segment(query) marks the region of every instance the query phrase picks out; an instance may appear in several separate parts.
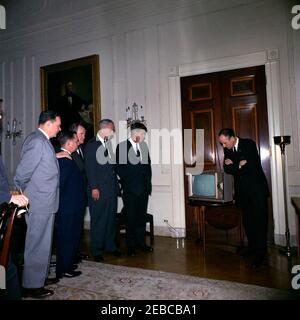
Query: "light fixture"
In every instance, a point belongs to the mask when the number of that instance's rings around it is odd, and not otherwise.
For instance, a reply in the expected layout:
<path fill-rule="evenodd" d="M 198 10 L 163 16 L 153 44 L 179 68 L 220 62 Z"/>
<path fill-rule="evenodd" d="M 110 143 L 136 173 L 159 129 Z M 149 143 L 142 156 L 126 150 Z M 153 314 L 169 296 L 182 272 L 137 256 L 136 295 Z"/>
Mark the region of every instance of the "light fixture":
<path fill-rule="evenodd" d="M 137 105 L 135 101 L 131 107 L 129 105 L 126 109 L 126 115 L 127 127 L 130 127 L 133 123 L 138 122 L 143 123 L 146 127 L 146 121 L 144 115 L 144 109 L 142 105 L 140 106 Z M 140 116 L 139 114 L 140 111 Z"/>
<path fill-rule="evenodd" d="M 6 134 L 6 138 L 11 139 L 12 137 L 13 145 L 17 144 L 16 143 L 16 138 L 19 137 L 19 139 L 22 135 L 22 128 L 21 121 L 18 122 L 16 119 L 17 118 L 14 118 L 12 124 L 12 129 L 9 120 L 7 123 Z M 17 125 L 19 125 L 19 129 L 18 130 Z"/>
<path fill-rule="evenodd" d="M 283 180 L 284 188 L 284 196 L 285 224 L 285 228 L 286 246 L 280 249 L 280 252 L 285 255 L 289 257 L 295 254 L 296 254 L 296 250 L 290 246 L 290 240 L 289 221 L 288 216 L 287 195 L 286 174 L 285 165 L 286 161 L 285 146 L 290 144 L 291 142 L 291 136 L 275 136 L 274 139 L 274 143 L 279 146 L 281 151 L 282 167 Z"/>

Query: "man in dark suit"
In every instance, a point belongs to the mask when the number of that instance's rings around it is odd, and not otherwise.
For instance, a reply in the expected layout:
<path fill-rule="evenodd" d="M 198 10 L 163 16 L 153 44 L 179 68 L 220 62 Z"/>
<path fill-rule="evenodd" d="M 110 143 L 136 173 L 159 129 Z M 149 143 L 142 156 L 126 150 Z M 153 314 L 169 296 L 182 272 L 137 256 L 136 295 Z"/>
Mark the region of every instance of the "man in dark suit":
<path fill-rule="evenodd" d="M 234 176 L 235 194 L 236 204 L 242 208 L 243 216 L 243 223 L 248 241 L 248 248 L 242 255 L 249 258 L 251 266 L 255 268 L 261 265 L 267 252 L 267 232 L 268 210 L 267 204 L 268 190 L 267 181 L 261 165 L 260 159 L 255 142 L 250 139 L 244 139 L 237 137 L 232 129 L 228 128 L 224 128 L 219 133 L 219 142 L 224 146 L 224 171 Z"/>
<path fill-rule="evenodd" d="M 72 153 L 72 158 L 78 167 L 82 175 L 84 183 L 83 187 L 84 191 L 84 207 L 82 217 L 82 230 L 81 235 L 82 237 L 84 223 L 84 219 L 85 211 L 87 204 L 87 179 L 84 162 L 84 145 L 86 133 L 86 129 L 80 122 L 76 122 L 78 123 L 75 123 L 70 126 L 70 130 L 71 132 L 75 132 L 78 140 L 78 146 L 77 150 Z M 88 255 L 79 251 L 81 236 L 79 239 L 78 248 L 78 252 L 76 260 L 77 263 L 81 263 L 82 259 L 87 259 Z"/>
<path fill-rule="evenodd" d="M 0 299 L 15 300 L 21 300 L 21 292 L 19 283 L 18 278 L 17 269 L 14 263 L 12 261 L 10 256 L 9 259 L 8 264 L 6 272 L 6 288 L 4 292 L 0 291 Z M 19 206 L 19 207 L 23 207 L 28 205 L 28 198 L 23 195 L 11 195 L 9 191 L 9 187 L 5 169 L 0 155 L 0 203 L 6 202 L 9 203 L 13 203 Z"/>
<path fill-rule="evenodd" d="M 90 211 L 91 223 L 91 252 L 94 257 L 95 261 L 99 262 L 103 261 L 103 253 L 108 252 L 112 253 L 116 256 L 120 256 L 121 252 L 117 249 L 115 241 L 116 221 L 117 199 L 117 178 L 114 169 L 114 154 L 111 145 L 110 139 L 113 135 L 115 129 L 113 121 L 108 119 L 104 119 L 99 122 L 99 130 L 94 138 L 87 143 L 85 149 L 85 165 L 88 182 L 88 202 Z"/>
<path fill-rule="evenodd" d="M 77 137 L 78 141 L 78 147 L 72 154 L 72 159 L 74 160 L 78 167 L 86 183 L 86 175 L 84 163 L 84 146 L 86 130 L 83 125 L 79 122 L 72 124 L 69 129 L 70 131 L 75 133 Z"/>
<path fill-rule="evenodd" d="M 55 218 L 56 232 L 56 249 L 57 253 L 56 272 L 56 277 L 59 278 L 66 277 L 70 278 L 80 275 L 81 271 L 74 271 L 73 266 L 77 253 L 79 240 L 81 234 L 84 205 L 84 187 L 82 174 L 74 161 L 66 157 L 58 159 L 60 170 L 59 201 L 59 208 Z M 58 136 L 58 140 L 61 146 L 61 149 L 71 155 L 78 148 L 78 140 L 75 133 L 66 131 L 68 132 L 61 132 Z"/>
<path fill-rule="evenodd" d="M 146 216 L 149 196 L 152 190 L 151 177 L 152 177 L 151 164 L 148 147 L 144 140 L 147 130 L 143 123 L 137 122 L 131 126 L 131 137 L 127 140 L 122 142 L 117 146 L 116 155 L 116 159 L 117 163 L 116 167 L 116 171 L 120 178 L 123 191 L 123 199 L 125 211 L 126 240 L 128 252 L 127 251 L 128 256 L 136 256 L 136 248 L 141 248 L 146 252 L 152 252 L 153 248 L 145 244 Z"/>

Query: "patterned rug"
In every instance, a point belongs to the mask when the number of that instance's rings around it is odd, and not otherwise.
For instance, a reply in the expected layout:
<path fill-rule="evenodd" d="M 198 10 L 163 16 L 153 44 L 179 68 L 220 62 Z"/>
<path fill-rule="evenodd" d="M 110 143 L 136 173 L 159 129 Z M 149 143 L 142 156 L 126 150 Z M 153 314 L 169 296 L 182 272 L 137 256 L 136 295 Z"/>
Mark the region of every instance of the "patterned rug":
<path fill-rule="evenodd" d="M 252 285 L 248 285 L 226 281 L 221 281 L 157 271 L 98 263 L 90 261 L 83 261 L 78 269 L 82 271 L 82 276 L 71 278 L 62 278 L 59 283 L 48 287 L 54 290 L 55 294 L 47 299 L 51 300 L 236 300 L 289 299 L 293 298 L 293 291 L 274 289 Z"/>

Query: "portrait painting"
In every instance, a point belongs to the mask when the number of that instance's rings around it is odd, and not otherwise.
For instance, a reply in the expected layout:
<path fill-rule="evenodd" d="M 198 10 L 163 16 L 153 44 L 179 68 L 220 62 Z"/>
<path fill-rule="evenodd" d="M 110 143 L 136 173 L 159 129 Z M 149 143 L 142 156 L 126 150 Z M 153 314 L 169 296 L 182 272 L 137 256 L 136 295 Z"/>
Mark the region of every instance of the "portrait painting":
<path fill-rule="evenodd" d="M 74 123 L 80 122 L 86 129 L 86 141 L 94 136 L 100 116 L 100 111 L 99 56 L 97 55 L 90 56 L 68 61 L 41 67 L 41 100 L 42 110 L 53 110 L 57 111 L 61 118 L 62 126 L 62 130 L 66 130 Z"/>

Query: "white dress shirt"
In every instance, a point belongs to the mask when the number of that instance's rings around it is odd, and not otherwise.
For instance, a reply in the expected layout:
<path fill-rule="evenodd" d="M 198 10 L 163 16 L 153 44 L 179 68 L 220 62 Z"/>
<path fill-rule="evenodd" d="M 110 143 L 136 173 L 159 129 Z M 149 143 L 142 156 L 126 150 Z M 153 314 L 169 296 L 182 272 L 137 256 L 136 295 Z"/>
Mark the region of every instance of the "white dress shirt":
<path fill-rule="evenodd" d="M 101 143 L 102 143 L 103 147 L 107 149 L 109 158 L 111 158 L 111 154 L 110 153 L 109 148 L 106 147 L 106 143 L 104 139 L 98 134 L 100 133 L 97 133 L 97 136 Z"/>
<path fill-rule="evenodd" d="M 50 139 L 48 135 L 45 131 L 40 128 L 37 129 L 42 132 L 49 141 Z"/>
<path fill-rule="evenodd" d="M 236 143 L 233 148 L 233 151 L 236 151 L 237 153 L 238 149 L 239 139 L 240 138 L 236 137 L 237 141 L 236 139 Z M 234 148 L 235 148 L 235 149 L 234 150 Z"/>
<path fill-rule="evenodd" d="M 67 152 L 71 157 L 71 153 L 67 150 L 63 148 L 61 148 L 61 150 Z"/>
<path fill-rule="evenodd" d="M 129 138 L 130 143 L 131 143 L 136 154 L 137 154 L 138 149 L 140 153 L 140 158 L 142 162 L 142 154 L 140 148 L 139 143 L 134 142 L 132 139 L 133 138 Z"/>

